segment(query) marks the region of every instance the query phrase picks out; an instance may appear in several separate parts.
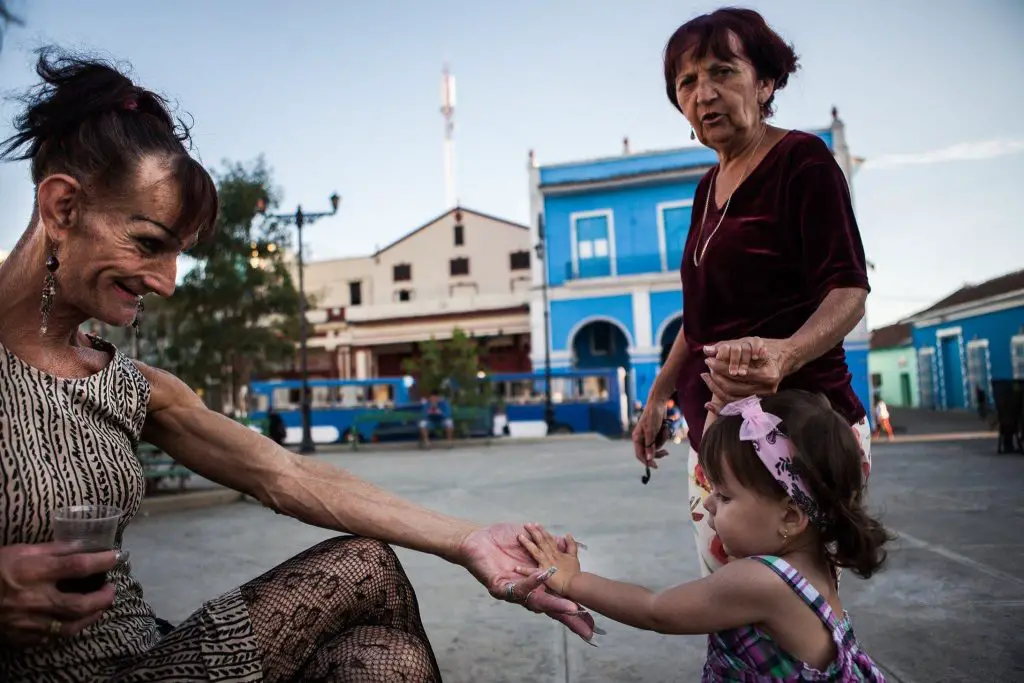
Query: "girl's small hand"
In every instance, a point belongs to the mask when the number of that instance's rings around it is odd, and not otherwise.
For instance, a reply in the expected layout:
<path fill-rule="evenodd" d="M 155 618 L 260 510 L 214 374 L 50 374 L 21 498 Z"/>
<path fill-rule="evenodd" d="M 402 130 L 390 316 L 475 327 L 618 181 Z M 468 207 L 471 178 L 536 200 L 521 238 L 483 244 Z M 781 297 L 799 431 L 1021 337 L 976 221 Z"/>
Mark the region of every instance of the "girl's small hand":
<path fill-rule="evenodd" d="M 520 543 L 539 566 L 541 574 L 546 575 L 542 579 L 547 587 L 558 594 L 565 595 L 573 578 L 581 572 L 578 557 L 578 546 L 571 534 L 566 534 L 566 552 L 559 551 L 556 540 L 544 527 L 528 523 L 525 528 L 529 536 L 523 535 L 519 537 Z M 538 568 L 517 567 L 517 572 L 525 576 L 538 574 Z"/>

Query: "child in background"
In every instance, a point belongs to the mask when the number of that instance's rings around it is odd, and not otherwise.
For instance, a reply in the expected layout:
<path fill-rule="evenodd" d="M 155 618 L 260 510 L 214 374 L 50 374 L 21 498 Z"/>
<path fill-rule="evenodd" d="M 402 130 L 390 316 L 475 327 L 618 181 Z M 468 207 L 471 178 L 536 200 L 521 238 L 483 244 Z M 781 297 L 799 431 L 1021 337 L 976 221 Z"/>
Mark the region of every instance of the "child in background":
<path fill-rule="evenodd" d="M 522 575 L 536 575 L 550 590 L 621 623 L 665 634 L 709 634 L 703 681 L 885 681 L 881 672 L 859 646 L 837 593 L 837 569 L 843 567 L 867 579 L 883 565 L 889 533 L 864 510 L 863 476 L 858 443 L 846 422 L 820 397 L 805 392 L 787 391 L 761 399 L 753 397 L 722 407 L 703 438 L 699 461 L 714 490 L 705 504 L 726 551 L 736 559 L 709 576 L 656 594 L 646 589 L 580 571 L 576 543 L 568 536 L 567 552 L 559 552 L 554 538 L 543 528 L 532 524 L 520 541 L 544 572 L 521 568 Z"/>
<path fill-rule="evenodd" d="M 880 436 L 883 429 L 887 435 L 888 440 L 892 441 L 894 437 L 893 430 L 890 423 L 890 414 L 887 405 L 880 396 L 876 396 L 875 401 L 876 435 Z"/>

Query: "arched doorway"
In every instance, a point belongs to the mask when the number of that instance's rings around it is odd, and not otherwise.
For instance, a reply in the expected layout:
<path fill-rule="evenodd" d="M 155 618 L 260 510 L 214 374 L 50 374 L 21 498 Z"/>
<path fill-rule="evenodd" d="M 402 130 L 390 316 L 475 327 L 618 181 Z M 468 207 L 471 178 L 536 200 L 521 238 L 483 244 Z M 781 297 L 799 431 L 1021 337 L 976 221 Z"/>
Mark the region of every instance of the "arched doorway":
<path fill-rule="evenodd" d="M 576 331 L 572 342 L 573 366 L 580 369 L 599 368 L 630 367 L 629 350 L 629 341 L 626 335 L 618 325 L 606 320 L 595 320 L 584 325 Z"/>
<path fill-rule="evenodd" d="M 660 362 L 661 366 L 665 364 L 672 347 L 681 329 L 682 323 L 682 315 L 676 317 L 664 327 L 660 340 L 661 349 Z"/>

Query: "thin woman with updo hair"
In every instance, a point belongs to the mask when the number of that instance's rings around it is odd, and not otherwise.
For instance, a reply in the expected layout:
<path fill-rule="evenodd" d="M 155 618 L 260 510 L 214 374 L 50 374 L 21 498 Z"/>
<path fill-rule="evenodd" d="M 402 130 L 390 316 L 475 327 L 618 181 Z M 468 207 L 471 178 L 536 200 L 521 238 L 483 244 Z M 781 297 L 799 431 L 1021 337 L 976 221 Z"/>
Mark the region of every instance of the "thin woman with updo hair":
<path fill-rule="evenodd" d="M 42 683 L 174 681 L 440 681 L 440 672 L 422 624 L 415 592 L 389 542 L 465 566 L 495 597 L 547 614 L 589 641 L 594 619 L 573 602 L 549 594 L 539 581 L 520 579 L 514 567 L 529 559 L 515 537 L 524 527 L 508 524 L 481 527 L 415 505 L 315 459 L 301 457 L 210 409 L 178 378 L 128 358 L 107 342 L 78 330 L 89 318 L 120 327 L 140 323 L 145 294 L 172 295 L 178 256 L 214 229 L 219 203 L 211 176 L 188 152 L 189 131 L 171 118 L 164 101 L 105 63 L 44 50 L 36 69 L 43 83 L 27 95 L 13 135 L 0 145 L 0 158 L 29 160 L 36 196 L 30 224 L 0 269 L 0 544 L 0 681 Z M 143 438 L 202 476 L 256 498 L 266 506 L 310 524 L 351 534 L 322 542 L 242 586 L 208 602 L 176 628 L 155 617 L 120 545 L 123 533 L 140 508 L 145 480 L 134 450 Z M 85 553 L 52 543 L 52 510 L 81 504 L 112 505 L 123 510 L 113 551 Z M 107 573 L 104 588 L 83 595 L 59 591 L 59 581 Z"/>

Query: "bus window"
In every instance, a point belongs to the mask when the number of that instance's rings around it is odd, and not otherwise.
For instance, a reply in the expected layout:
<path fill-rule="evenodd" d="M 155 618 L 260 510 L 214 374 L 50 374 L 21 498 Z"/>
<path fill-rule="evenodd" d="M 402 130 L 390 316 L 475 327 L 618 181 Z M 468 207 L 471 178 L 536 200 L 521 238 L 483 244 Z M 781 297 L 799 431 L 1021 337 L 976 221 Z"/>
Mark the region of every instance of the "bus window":
<path fill-rule="evenodd" d="M 366 387 L 361 385 L 343 385 L 339 387 L 339 406 L 344 408 L 361 407 L 366 401 Z"/>
<path fill-rule="evenodd" d="M 299 390 L 286 388 L 274 388 L 272 396 L 272 404 L 274 409 L 279 412 L 289 411 L 298 409 Z"/>
<path fill-rule="evenodd" d="M 267 412 L 269 408 L 269 397 L 264 394 L 251 393 L 249 396 L 249 406 L 248 410 L 250 413 L 255 412 Z"/>
<path fill-rule="evenodd" d="M 535 403 L 539 400 L 543 400 L 543 394 L 542 387 L 539 387 L 533 380 L 518 380 L 509 383 L 509 392 L 508 403 L 525 404 Z"/>
<path fill-rule="evenodd" d="M 319 408 L 321 409 L 331 407 L 332 402 L 330 388 L 325 386 L 315 386 L 310 387 L 311 397 L 311 407 L 315 409 Z"/>
<path fill-rule="evenodd" d="M 391 407 L 394 403 L 394 387 L 390 384 L 376 384 L 371 386 L 372 394 L 372 403 L 379 407 Z"/>
<path fill-rule="evenodd" d="M 607 376 L 588 376 L 581 379 L 581 398 L 590 402 L 607 401 L 609 396 Z"/>
<path fill-rule="evenodd" d="M 578 394 L 575 380 L 571 378 L 552 378 L 552 403 L 564 403 L 573 402 L 578 399 Z"/>

